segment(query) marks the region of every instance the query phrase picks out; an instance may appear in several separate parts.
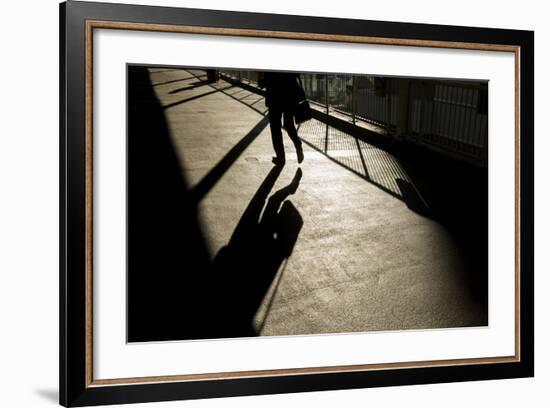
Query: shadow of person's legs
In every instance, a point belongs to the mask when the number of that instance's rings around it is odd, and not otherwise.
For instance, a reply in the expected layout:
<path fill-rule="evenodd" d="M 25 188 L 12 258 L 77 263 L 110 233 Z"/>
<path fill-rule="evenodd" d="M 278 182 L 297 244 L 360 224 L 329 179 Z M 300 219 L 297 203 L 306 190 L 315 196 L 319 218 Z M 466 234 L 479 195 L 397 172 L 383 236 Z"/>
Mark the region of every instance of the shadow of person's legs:
<path fill-rule="evenodd" d="M 291 253 L 303 224 L 299 211 L 287 200 L 279 212 L 279 208 L 284 199 L 297 190 L 302 172 L 298 170 L 292 182 L 272 195 L 260 219 L 261 213 L 268 195 L 282 169 L 276 166 L 268 174 L 245 210 L 236 228 L 228 245 L 220 250 L 213 263 L 212 279 L 216 282 L 215 300 L 220 306 L 210 320 L 216 324 L 211 333 L 212 337 L 240 337 L 258 335 L 251 323 L 277 272 L 284 259 Z"/>

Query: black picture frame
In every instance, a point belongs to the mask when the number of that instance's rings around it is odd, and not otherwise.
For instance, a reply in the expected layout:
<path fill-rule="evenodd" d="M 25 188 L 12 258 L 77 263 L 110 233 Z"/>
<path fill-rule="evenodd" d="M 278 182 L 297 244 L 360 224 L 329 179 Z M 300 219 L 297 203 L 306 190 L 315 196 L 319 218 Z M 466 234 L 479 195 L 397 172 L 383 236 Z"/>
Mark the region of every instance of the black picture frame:
<path fill-rule="evenodd" d="M 534 32 L 528 31 L 373 21 L 160 7 L 68 1 L 60 5 L 60 313 L 60 403 L 65 406 L 81 406 L 298 392 L 527 377 L 534 376 L 534 84 Z M 209 27 L 232 30 L 248 30 L 275 33 L 313 34 L 323 36 L 368 37 L 372 39 L 400 40 L 439 43 L 481 44 L 515 48 L 518 59 L 517 96 L 517 131 L 522 137 L 516 153 L 517 182 L 516 202 L 520 201 L 516 233 L 516 244 L 521 250 L 515 266 L 518 270 L 517 317 L 517 358 L 512 361 L 483 364 L 476 363 L 423 365 L 413 367 L 303 373 L 288 375 L 262 375 L 237 378 L 200 379 L 184 381 L 165 381 L 128 384 L 94 384 L 89 370 L 90 342 L 88 314 L 91 301 L 86 270 L 89 245 L 87 206 L 91 193 L 87 178 L 86 158 L 90 153 L 86 143 L 87 121 L 87 94 L 86 35 L 89 21 L 99 21 L 138 24 Z"/>

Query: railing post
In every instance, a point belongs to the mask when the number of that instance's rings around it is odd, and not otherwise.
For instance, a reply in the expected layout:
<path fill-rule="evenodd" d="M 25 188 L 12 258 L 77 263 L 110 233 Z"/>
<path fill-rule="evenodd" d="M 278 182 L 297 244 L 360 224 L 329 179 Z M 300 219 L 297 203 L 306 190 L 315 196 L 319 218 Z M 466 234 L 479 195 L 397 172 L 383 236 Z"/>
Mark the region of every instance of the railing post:
<path fill-rule="evenodd" d="M 329 90 L 328 83 L 328 74 L 325 74 L 325 90 L 326 108 L 326 112 L 328 116 L 329 114 L 329 101 L 328 88 Z M 325 140 L 324 151 L 326 153 L 328 149 L 328 144 L 329 130 L 328 119 L 326 122 Z"/>
<path fill-rule="evenodd" d="M 329 113 L 329 93 L 328 78 L 328 74 L 325 74 L 325 92 L 326 106 L 326 110 L 327 116 Z"/>
<path fill-rule="evenodd" d="M 420 107 L 419 111 L 418 130 L 417 140 L 415 141 L 419 142 L 422 140 L 424 132 L 424 119 L 426 99 L 426 85 L 424 81 L 420 81 L 422 82 L 419 82 L 420 90 Z"/>
<path fill-rule="evenodd" d="M 386 89 L 385 88 L 386 104 L 385 114 L 386 126 L 388 134 L 392 126 L 391 121 L 391 111 L 392 105 L 391 107 L 392 99 L 392 79 L 388 77 L 385 81 L 385 85 Z"/>
<path fill-rule="evenodd" d="M 352 110 L 352 122 L 355 126 L 356 120 L 356 78 L 354 74 L 352 77 L 352 94 L 351 98 Z"/>
<path fill-rule="evenodd" d="M 410 80 L 405 78 L 399 78 L 398 81 L 399 89 L 398 87 L 399 97 L 399 107 L 397 113 L 397 136 L 400 140 L 404 138 L 408 131 L 409 107 L 409 98 L 410 94 L 409 90 L 410 86 Z"/>

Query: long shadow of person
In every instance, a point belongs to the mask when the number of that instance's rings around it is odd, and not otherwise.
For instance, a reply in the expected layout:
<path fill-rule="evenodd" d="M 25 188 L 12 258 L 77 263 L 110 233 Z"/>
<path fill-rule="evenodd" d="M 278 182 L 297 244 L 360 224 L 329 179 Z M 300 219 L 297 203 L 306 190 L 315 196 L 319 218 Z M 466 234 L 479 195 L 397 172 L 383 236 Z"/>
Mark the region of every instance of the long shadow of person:
<path fill-rule="evenodd" d="M 258 335 L 253 327 L 252 322 L 259 307 L 281 265 L 291 254 L 304 222 L 299 212 L 287 198 L 296 191 L 302 176 L 301 168 L 297 170 L 291 183 L 271 195 L 265 205 L 268 195 L 281 172 L 281 167 L 276 166 L 269 172 L 245 210 L 228 244 L 220 250 L 212 264 L 212 277 L 217 284 L 216 297 L 217 310 L 211 310 L 216 316 L 211 316 L 212 328 L 211 337 L 246 337 Z"/>

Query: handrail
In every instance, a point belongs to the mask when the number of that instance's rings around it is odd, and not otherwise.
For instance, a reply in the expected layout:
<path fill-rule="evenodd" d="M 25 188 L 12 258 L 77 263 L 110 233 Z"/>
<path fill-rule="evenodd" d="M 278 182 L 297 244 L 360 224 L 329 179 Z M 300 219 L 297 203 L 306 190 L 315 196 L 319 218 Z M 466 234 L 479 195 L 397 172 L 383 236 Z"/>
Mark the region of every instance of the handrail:
<path fill-rule="evenodd" d="M 481 165 L 487 165 L 488 122 L 487 101 L 488 87 L 487 82 L 477 81 L 430 79 L 404 79 L 389 77 L 348 75 L 342 74 L 316 74 L 302 73 L 301 77 L 304 90 L 310 102 L 321 108 L 329 115 L 335 115 L 359 126 L 364 122 L 382 128 L 387 137 L 410 141 L 457 156 L 466 158 Z M 257 87 L 258 72 L 242 70 L 221 70 L 238 81 Z"/>

